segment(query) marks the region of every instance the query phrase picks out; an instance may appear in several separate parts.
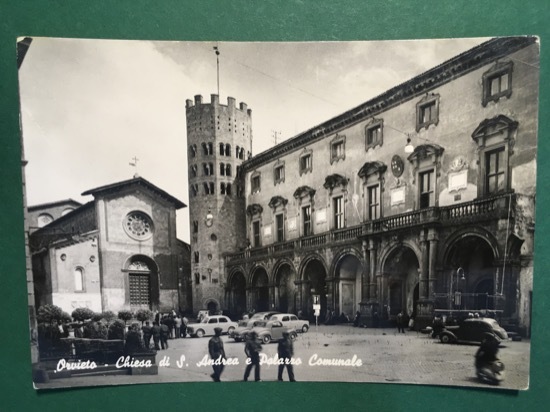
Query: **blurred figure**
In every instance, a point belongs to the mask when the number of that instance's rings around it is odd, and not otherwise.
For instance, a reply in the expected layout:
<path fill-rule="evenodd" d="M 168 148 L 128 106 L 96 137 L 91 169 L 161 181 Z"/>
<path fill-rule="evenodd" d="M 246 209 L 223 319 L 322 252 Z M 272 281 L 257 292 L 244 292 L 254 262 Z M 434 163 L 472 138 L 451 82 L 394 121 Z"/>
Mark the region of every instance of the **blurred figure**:
<path fill-rule="evenodd" d="M 146 321 L 144 326 L 142 328 L 144 345 L 145 349 L 149 349 L 150 347 L 150 343 L 152 335 L 152 328 L 149 321 Z"/>
<path fill-rule="evenodd" d="M 401 310 L 397 316 L 397 323 L 398 333 L 405 333 L 404 325 L 405 323 L 404 315 L 402 311 Z"/>
<path fill-rule="evenodd" d="M 278 341 L 278 355 L 279 359 L 283 359 L 284 363 L 278 365 L 278 381 L 283 381 L 283 373 L 286 366 L 290 382 L 295 382 L 295 379 L 293 370 L 293 366 L 291 363 L 292 358 L 294 353 L 293 348 L 293 343 L 290 337 L 289 332 L 285 331 L 282 338 Z"/>
<path fill-rule="evenodd" d="M 256 332 L 252 331 L 248 336 L 247 340 L 245 344 L 245 352 L 250 361 L 247 365 L 245 371 L 244 377 L 244 381 L 247 381 L 253 367 L 255 367 L 255 381 L 260 381 L 260 355 L 262 348 L 260 342 L 258 341 Z"/>
<path fill-rule="evenodd" d="M 214 372 L 211 374 L 211 378 L 216 382 L 221 382 L 220 378 L 222 373 L 224 369 L 224 365 L 222 361 L 226 359 L 223 342 L 221 338 L 222 332 L 222 328 L 216 327 L 214 329 L 215 335 L 209 341 L 208 348 L 211 359 L 215 361 L 218 360 L 220 364 L 213 364 L 212 367 Z"/>
<path fill-rule="evenodd" d="M 497 356 L 500 342 L 495 336 L 487 332 L 484 339 L 475 355 L 476 376 L 482 381 L 491 384 L 498 385 L 504 378 L 504 366 Z"/>

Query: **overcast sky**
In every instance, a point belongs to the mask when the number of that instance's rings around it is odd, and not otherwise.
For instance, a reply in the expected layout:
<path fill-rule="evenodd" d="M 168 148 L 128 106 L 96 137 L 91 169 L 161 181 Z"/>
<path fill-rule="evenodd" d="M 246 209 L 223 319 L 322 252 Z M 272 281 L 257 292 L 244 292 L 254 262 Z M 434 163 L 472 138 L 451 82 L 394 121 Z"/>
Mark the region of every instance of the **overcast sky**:
<path fill-rule="evenodd" d="M 20 71 L 20 83 L 25 156 L 29 163 L 26 168 L 28 204 L 33 205 L 71 198 L 84 203 L 93 199 L 79 195 L 89 189 L 131 178 L 136 170 L 128 164 L 136 157 L 138 174 L 188 205 L 185 101 L 200 93 L 208 103 L 212 93 L 216 93 L 216 57 L 212 47 L 218 46 L 220 51 L 220 101 L 226 105 L 228 95 L 252 108 L 253 150 L 254 155 L 274 145 L 273 132 L 278 132 L 280 142 L 354 107 L 385 91 L 488 39 L 461 39 L 426 41 L 287 43 L 168 42 L 34 38 Z M 178 211 L 178 238 L 189 242 L 188 214 L 185 209 Z"/>

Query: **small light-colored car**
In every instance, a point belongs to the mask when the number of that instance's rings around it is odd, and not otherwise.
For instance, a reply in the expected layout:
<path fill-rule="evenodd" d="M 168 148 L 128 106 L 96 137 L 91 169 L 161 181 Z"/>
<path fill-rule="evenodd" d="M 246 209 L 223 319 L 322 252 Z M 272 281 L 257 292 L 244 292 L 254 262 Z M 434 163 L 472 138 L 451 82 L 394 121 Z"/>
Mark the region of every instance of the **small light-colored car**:
<path fill-rule="evenodd" d="M 279 313 L 271 316 L 269 321 L 276 321 L 274 320 L 280 321 L 283 325 L 292 329 L 296 331 L 306 333 L 309 329 L 309 321 L 305 320 L 299 319 L 296 315 L 287 313 Z"/>
<path fill-rule="evenodd" d="M 258 337 L 264 344 L 269 343 L 273 341 L 277 341 L 282 338 L 284 332 L 288 332 L 290 336 L 290 339 L 294 341 L 297 337 L 296 331 L 292 328 L 284 326 L 282 322 L 274 320 L 267 321 L 258 321 L 257 325 L 251 329 L 243 332 L 243 337 L 246 338 L 252 331 L 256 332 Z"/>
<path fill-rule="evenodd" d="M 205 316 L 202 321 L 198 323 L 189 324 L 187 328 L 187 332 L 190 336 L 195 337 L 211 336 L 215 334 L 214 328 L 218 327 L 222 328 L 223 333 L 231 334 L 238 326 L 236 322 L 231 321 L 231 319 L 226 316 L 221 315 Z"/>
<path fill-rule="evenodd" d="M 230 337 L 234 339 L 236 342 L 240 342 L 244 340 L 244 337 L 249 330 L 256 326 L 260 323 L 265 321 L 261 319 L 255 318 L 251 318 L 253 319 L 243 320 L 239 321 L 236 329 L 231 333 L 230 332 Z"/>

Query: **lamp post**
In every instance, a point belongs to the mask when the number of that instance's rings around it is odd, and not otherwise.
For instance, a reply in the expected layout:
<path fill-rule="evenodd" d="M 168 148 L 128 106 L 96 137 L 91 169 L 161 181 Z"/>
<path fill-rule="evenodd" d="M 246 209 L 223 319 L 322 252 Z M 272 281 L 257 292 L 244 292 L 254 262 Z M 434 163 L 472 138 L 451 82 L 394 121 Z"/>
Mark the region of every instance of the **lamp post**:
<path fill-rule="evenodd" d="M 449 295 L 450 304 L 449 307 L 451 310 L 454 309 L 454 306 L 461 303 L 460 300 L 460 295 L 458 289 L 458 285 L 459 277 L 460 275 L 460 280 L 465 280 L 465 273 L 463 268 L 459 267 L 455 272 L 454 275 L 451 275 Z M 455 291 L 456 296 L 453 296 L 453 284 L 454 276 L 456 276 L 456 283 L 457 287 L 456 293 Z"/>

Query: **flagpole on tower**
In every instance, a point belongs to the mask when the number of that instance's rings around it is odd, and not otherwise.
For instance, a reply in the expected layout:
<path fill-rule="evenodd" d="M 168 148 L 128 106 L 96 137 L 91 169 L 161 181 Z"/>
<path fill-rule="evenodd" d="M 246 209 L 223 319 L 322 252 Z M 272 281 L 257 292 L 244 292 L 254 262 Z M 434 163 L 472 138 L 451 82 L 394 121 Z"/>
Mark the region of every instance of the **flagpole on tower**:
<path fill-rule="evenodd" d="M 214 46 L 213 48 L 216 54 L 217 64 L 217 92 L 218 96 L 220 96 L 219 77 L 219 58 L 220 52 L 218 46 Z"/>

